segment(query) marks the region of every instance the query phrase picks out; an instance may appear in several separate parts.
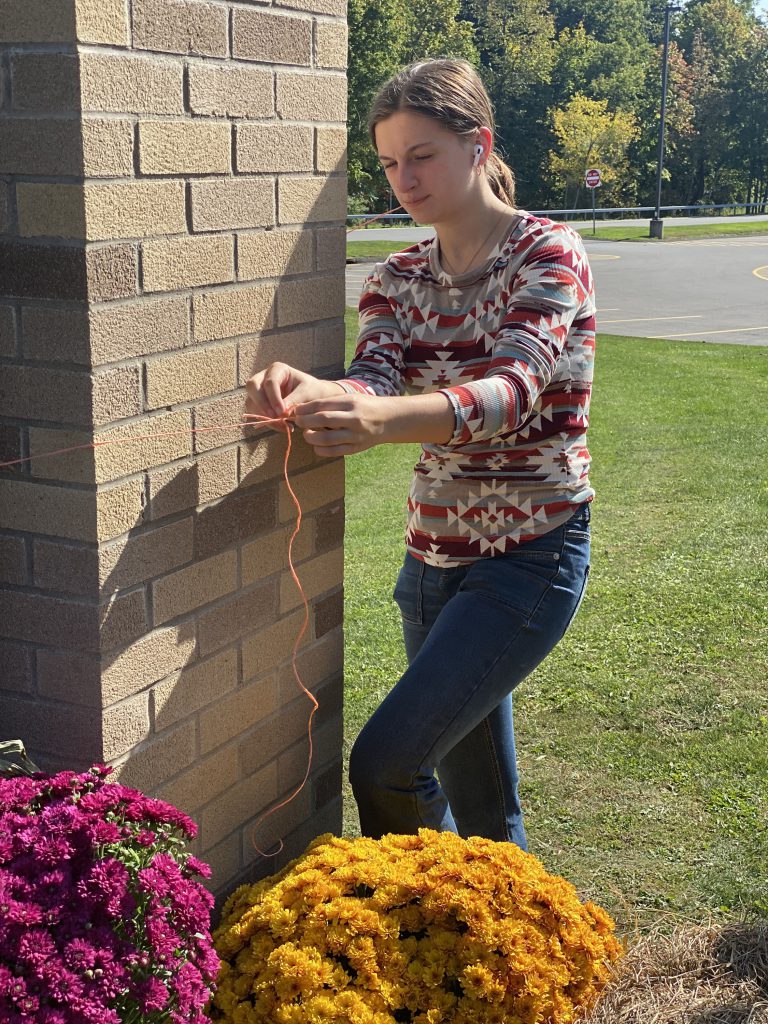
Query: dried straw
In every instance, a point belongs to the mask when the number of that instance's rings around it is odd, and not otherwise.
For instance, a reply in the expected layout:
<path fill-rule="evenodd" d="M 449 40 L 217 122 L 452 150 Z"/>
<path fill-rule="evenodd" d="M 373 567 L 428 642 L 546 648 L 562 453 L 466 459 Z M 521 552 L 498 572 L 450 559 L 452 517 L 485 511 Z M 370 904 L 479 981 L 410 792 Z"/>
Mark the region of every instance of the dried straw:
<path fill-rule="evenodd" d="M 631 944 L 624 960 L 617 966 L 615 978 L 607 987 L 599 1003 L 579 1024 L 768 1024 L 768 923 L 731 922 L 727 924 L 679 925 L 669 934 L 662 934 L 660 929 L 644 936 Z"/>

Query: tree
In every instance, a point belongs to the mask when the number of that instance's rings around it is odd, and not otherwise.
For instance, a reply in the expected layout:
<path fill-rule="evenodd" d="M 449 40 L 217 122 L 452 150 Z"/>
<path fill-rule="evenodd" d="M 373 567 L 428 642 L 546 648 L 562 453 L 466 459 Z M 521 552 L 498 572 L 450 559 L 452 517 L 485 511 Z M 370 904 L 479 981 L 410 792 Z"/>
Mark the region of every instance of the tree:
<path fill-rule="evenodd" d="M 564 207 L 566 206 L 568 190 L 574 188 L 573 208 L 577 208 L 579 191 L 587 168 L 600 167 L 606 196 L 615 201 L 635 202 L 634 183 L 627 159 L 628 148 L 637 135 L 637 123 L 633 114 L 620 111 L 609 111 L 607 100 L 596 100 L 577 94 L 564 107 L 551 110 L 550 115 L 558 149 L 549 153 L 549 169 L 556 185 L 565 189 Z"/>

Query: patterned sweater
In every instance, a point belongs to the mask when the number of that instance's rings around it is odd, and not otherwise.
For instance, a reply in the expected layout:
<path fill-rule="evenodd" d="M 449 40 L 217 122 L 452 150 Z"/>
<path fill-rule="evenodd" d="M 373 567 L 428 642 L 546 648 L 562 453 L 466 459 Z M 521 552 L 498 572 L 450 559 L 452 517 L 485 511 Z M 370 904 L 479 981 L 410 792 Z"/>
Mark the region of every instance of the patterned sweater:
<path fill-rule="evenodd" d="M 455 566 L 503 553 L 566 522 L 579 504 L 595 496 L 588 479 L 590 459 L 586 442 L 595 342 L 595 310 L 593 280 L 580 236 L 566 226 L 518 210 L 519 218 L 482 267 L 451 277 L 440 266 L 437 239 L 420 242 L 379 262 L 365 282 L 359 305 L 360 329 L 355 356 L 341 385 L 346 391 L 386 396 L 440 392 L 448 397 L 455 413 L 455 430 L 448 444 L 423 444 L 408 498 L 407 550 L 434 566 Z"/>

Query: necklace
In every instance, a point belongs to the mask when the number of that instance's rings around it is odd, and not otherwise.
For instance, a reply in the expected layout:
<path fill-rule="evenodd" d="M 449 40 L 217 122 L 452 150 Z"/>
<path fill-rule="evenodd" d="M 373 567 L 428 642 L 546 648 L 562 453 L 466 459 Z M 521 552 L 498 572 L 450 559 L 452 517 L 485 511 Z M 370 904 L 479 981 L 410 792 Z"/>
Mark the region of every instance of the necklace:
<path fill-rule="evenodd" d="M 448 263 L 448 269 L 453 276 L 460 276 L 468 271 L 477 257 L 492 237 L 506 213 L 502 212 L 494 223 L 490 231 L 461 271 L 455 270 L 452 262 L 448 260 L 441 246 L 440 249 L 440 258 L 444 266 Z"/>

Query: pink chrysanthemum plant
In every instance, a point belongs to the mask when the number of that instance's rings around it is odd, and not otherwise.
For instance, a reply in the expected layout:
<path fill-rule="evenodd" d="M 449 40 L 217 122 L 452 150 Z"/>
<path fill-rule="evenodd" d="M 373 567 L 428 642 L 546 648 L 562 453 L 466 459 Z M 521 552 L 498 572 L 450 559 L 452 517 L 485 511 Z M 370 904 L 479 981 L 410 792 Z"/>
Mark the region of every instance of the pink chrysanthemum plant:
<path fill-rule="evenodd" d="M 196 835 L 196 824 L 174 807 L 108 780 L 109 767 L 95 766 L 85 773 L 64 772 L 51 776 L 0 778 L 0 1020 L 5 1024 L 194 1024 L 207 1020 L 204 1009 L 213 992 L 219 962 L 210 940 L 210 915 L 213 899 L 196 876 L 208 877 L 210 868 L 186 852 L 186 841 Z"/>

